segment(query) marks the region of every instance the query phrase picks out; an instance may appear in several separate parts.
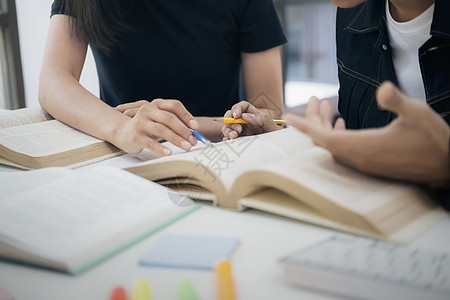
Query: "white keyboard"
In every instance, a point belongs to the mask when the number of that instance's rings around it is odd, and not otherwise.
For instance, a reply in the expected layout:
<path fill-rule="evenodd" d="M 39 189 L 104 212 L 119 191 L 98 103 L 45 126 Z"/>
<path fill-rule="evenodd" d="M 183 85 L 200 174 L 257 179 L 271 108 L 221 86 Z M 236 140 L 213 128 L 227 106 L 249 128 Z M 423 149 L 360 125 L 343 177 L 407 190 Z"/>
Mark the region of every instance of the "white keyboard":
<path fill-rule="evenodd" d="M 417 249 L 404 245 L 351 236 L 334 236 L 281 259 L 280 262 L 283 266 L 285 280 L 290 283 L 299 286 L 358 299 L 418 299 L 422 300 L 443 299 L 450 299 L 450 253 L 440 253 Z"/>

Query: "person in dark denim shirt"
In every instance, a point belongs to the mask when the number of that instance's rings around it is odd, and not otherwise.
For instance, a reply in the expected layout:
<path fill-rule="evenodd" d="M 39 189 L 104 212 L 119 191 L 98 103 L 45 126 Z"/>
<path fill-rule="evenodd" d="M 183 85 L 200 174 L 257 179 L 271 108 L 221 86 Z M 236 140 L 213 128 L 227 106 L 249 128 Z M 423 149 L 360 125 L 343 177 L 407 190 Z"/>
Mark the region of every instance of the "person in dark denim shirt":
<path fill-rule="evenodd" d="M 450 128 L 443 118 L 433 110 L 423 101 L 411 98 L 400 92 L 398 88 L 389 81 L 381 85 L 376 94 L 377 103 L 388 111 L 395 113 L 399 116 L 385 127 L 356 130 L 345 130 L 345 120 L 339 118 L 333 128 L 332 121 L 331 104 L 326 100 L 319 101 L 315 96 L 310 101 L 305 117 L 289 114 L 282 116 L 286 121 L 300 130 L 311 136 L 315 144 L 329 150 L 336 160 L 369 174 L 412 182 L 420 184 L 427 190 L 434 194 L 439 204 L 450 211 L 450 194 L 449 190 L 450 182 Z M 258 116 L 253 119 L 262 118 Z"/>
<path fill-rule="evenodd" d="M 338 8 L 336 25 L 337 55 L 340 88 L 338 109 L 346 122 L 346 127 L 353 129 L 379 127 L 387 125 L 396 115 L 379 107 L 375 100 L 376 89 L 380 86 L 383 81 L 389 80 L 399 86 L 399 74 L 401 70 L 396 69 L 393 60 L 393 49 L 389 38 L 385 5 L 387 0 L 368 0 L 355 7 L 349 8 Z M 450 2 L 445 0 L 436 0 L 431 28 L 431 36 L 419 49 L 417 54 L 425 92 L 424 96 L 427 103 L 449 123 L 450 115 Z M 424 6 L 434 1 L 420 1 L 416 0 L 408 2 L 421 2 Z M 335 1 L 338 5 L 350 1 Z"/>
<path fill-rule="evenodd" d="M 305 119 L 294 116 L 284 116 L 294 126 L 310 135 L 315 143 L 328 149 L 337 160 L 371 174 L 415 182 L 433 190 L 437 195 L 437 199 L 444 208 L 450 209 L 450 72 L 450 2 L 443 0 L 411 0 L 405 1 L 389 0 L 331 0 L 338 5 L 337 22 L 337 59 L 340 85 L 338 109 L 344 119 L 338 120 L 333 130 L 331 123 L 331 108 L 329 103 L 312 99 Z M 400 91 L 395 85 L 402 87 L 402 77 L 412 77 L 399 67 L 402 58 L 394 47 L 398 41 L 390 39 L 389 22 L 388 18 L 393 18 L 394 12 L 404 22 L 422 17 L 427 10 L 432 13 L 429 34 L 418 48 L 416 57 L 419 82 Z M 404 94 L 420 85 L 424 96 L 412 95 L 420 100 L 410 99 Z M 348 129 L 374 128 L 375 126 L 384 128 L 353 131 Z M 386 15 L 386 3 L 390 4 L 390 15 Z M 399 14 L 400 8 L 404 9 L 403 14 Z M 383 83 L 389 80 L 395 84 Z"/>
<path fill-rule="evenodd" d="M 414 182 L 430 187 L 437 193 L 442 206 L 450 210 L 450 194 L 448 188 L 450 184 L 450 128 L 448 124 L 450 120 L 450 22 L 446 19 L 450 14 L 450 2 L 442 0 L 409 0 L 405 1 L 391 0 L 331 0 L 338 6 L 337 21 L 337 49 L 340 87 L 338 108 L 343 118 L 339 119 L 333 129 L 331 105 L 326 101 L 321 101 L 313 97 L 308 106 L 306 118 L 293 115 L 283 116 L 288 122 L 311 136 L 315 143 L 329 150 L 336 160 L 370 174 Z M 391 14 L 396 13 L 401 22 L 416 19 L 427 11 L 433 15 L 429 23 L 430 37 L 426 36 L 422 44 L 418 45 L 416 61 L 417 74 L 407 74 L 402 68 L 401 57 L 392 50 L 386 19 L 386 2 L 390 5 Z M 230 114 L 236 117 L 242 117 L 254 126 L 259 126 L 269 131 L 278 129 L 267 115 L 262 114 L 246 103 L 241 103 L 232 108 Z M 403 79 L 409 79 L 415 75 L 413 84 Z M 410 92 L 419 84 L 418 93 Z M 395 46 L 398 41 L 393 40 L 391 44 Z M 395 85 L 405 89 L 400 91 Z M 233 136 L 240 134 L 238 129 Z M 344 130 L 349 129 L 366 129 L 364 130 Z M 424 96 L 419 96 L 422 89 Z M 393 61 L 396 54 L 397 61 Z"/>

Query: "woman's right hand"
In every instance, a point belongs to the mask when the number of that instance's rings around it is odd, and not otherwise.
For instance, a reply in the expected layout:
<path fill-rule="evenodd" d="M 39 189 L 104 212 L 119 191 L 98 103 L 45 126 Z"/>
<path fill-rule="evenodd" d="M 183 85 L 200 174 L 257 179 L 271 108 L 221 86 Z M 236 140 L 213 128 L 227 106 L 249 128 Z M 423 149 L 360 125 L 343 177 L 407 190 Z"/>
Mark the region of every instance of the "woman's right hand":
<path fill-rule="evenodd" d="M 195 119 L 183 105 L 179 100 L 170 100 L 156 99 L 150 102 L 145 100 L 120 105 L 115 108 L 129 118 L 116 130 L 114 144 L 128 153 L 139 153 L 145 148 L 161 155 L 170 155 L 172 151 L 158 142 L 159 139 L 164 139 L 170 142 L 174 145 L 185 150 L 188 150 L 197 143 L 197 139 L 191 134 L 190 128 L 197 129 L 199 125 Z"/>

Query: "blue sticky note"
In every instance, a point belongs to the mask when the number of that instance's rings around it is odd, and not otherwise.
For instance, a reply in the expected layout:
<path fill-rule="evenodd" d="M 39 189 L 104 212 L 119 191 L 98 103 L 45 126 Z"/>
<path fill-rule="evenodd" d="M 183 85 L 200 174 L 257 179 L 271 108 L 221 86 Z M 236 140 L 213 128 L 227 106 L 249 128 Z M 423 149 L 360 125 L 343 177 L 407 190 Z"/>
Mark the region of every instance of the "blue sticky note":
<path fill-rule="evenodd" d="M 230 257 L 236 247 L 239 243 L 239 239 L 235 238 L 208 236 L 171 235 L 170 235 L 165 235 L 138 261 L 142 266 L 149 266 L 196 269 L 212 270 L 219 259 L 225 259 Z"/>

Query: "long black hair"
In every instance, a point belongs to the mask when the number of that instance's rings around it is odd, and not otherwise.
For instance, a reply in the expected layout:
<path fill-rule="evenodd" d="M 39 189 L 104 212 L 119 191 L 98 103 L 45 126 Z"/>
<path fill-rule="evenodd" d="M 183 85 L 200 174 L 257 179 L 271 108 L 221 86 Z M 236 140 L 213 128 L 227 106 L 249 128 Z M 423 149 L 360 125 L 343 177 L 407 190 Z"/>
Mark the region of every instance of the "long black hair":
<path fill-rule="evenodd" d="M 106 54 L 110 54 L 112 49 L 116 44 L 124 32 L 132 30 L 128 22 L 129 13 L 136 3 L 132 0 L 64 0 L 66 13 L 67 15 L 71 16 L 70 21 L 71 34 L 73 34 L 80 40 L 85 39 L 92 45 L 97 47 Z"/>

